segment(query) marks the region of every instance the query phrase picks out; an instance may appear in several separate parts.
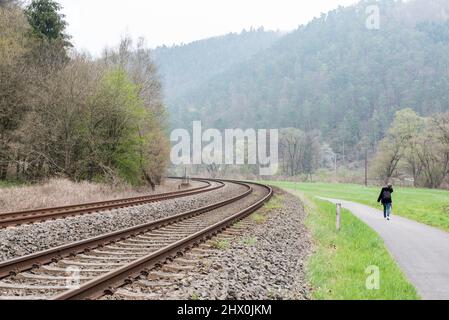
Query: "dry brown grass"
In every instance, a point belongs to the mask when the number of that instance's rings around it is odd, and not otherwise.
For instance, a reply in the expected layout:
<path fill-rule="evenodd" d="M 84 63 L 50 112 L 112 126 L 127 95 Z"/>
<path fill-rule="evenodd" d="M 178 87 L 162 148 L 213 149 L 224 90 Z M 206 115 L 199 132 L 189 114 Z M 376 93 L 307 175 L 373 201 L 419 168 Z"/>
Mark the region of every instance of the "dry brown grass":
<path fill-rule="evenodd" d="M 67 205 L 116 199 L 143 195 L 153 193 L 150 188 L 134 188 L 128 185 L 114 186 L 87 182 L 75 183 L 65 179 L 53 179 L 45 183 L 29 186 L 21 186 L 0 188 L 0 212 L 7 212 Z M 167 181 L 163 185 L 158 187 L 154 193 L 163 193 L 177 190 L 177 183 L 173 181 Z"/>

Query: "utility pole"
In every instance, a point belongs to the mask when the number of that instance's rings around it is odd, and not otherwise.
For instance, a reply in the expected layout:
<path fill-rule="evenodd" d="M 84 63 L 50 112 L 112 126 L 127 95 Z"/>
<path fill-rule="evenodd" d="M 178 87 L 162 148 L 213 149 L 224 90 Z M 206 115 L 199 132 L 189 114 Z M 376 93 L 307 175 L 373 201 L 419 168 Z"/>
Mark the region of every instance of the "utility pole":
<path fill-rule="evenodd" d="M 368 184 L 368 150 L 366 147 L 365 152 L 365 185 L 367 188 Z"/>
<path fill-rule="evenodd" d="M 338 233 L 341 229 L 341 215 L 342 205 L 341 203 L 337 203 L 336 208 L 336 227 Z"/>
<path fill-rule="evenodd" d="M 368 184 L 368 163 L 369 145 L 369 138 L 365 136 L 365 137 L 362 138 L 361 144 L 360 146 L 362 150 L 360 151 L 364 152 L 364 175 L 364 183 L 367 188 Z"/>
<path fill-rule="evenodd" d="M 336 176 L 338 174 L 337 159 L 337 153 L 334 153 L 334 162 L 335 172 Z"/>
<path fill-rule="evenodd" d="M 184 182 L 182 183 L 188 184 L 190 182 L 187 176 L 187 166 L 184 166 L 184 176 L 183 178 Z"/>

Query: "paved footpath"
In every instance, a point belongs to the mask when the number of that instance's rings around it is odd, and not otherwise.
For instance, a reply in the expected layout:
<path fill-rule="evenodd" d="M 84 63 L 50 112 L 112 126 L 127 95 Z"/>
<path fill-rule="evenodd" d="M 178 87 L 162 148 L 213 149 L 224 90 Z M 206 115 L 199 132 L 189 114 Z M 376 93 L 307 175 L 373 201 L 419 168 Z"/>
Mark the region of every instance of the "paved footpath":
<path fill-rule="evenodd" d="M 373 229 L 383 238 L 387 247 L 398 263 L 401 268 L 417 289 L 419 294 L 423 299 L 430 300 L 449 300 L 449 233 L 440 230 L 411 220 L 393 215 L 392 221 L 386 221 L 383 217 L 383 212 L 379 210 L 357 203 L 332 199 L 320 198 L 335 203 L 341 203 L 343 207 L 349 210 Z"/>

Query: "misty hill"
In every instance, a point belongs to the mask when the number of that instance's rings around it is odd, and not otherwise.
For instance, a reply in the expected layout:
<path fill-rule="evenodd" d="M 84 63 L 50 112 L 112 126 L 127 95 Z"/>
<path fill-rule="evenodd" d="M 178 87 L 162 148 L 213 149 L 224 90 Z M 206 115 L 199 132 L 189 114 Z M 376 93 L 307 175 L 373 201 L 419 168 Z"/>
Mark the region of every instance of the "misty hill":
<path fill-rule="evenodd" d="M 215 61 L 219 66 L 209 73 L 203 70 L 191 72 L 181 65 L 188 59 L 171 58 L 163 60 L 157 57 L 167 88 L 167 94 L 179 85 L 171 81 L 175 61 L 186 79 L 201 79 L 173 99 L 168 97 L 168 108 L 172 113 L 173 123 L 191 127 L 191 121 L 201 119 L 206 125 L 219 128 L 250 127 L 276 128 L 295 127 L 305 130 L 319 130 L 324 140 L 329 141 L 336 152 L 353 154 L 361 139 L 367 138 L 373 146 L 382 138 L 396 111 L 408 107 L 424 115 L 449 110 L 449 0 L 417 0 L 403 3 L 390 0 L 379 1 L 381 17 L 380 30 L 369 30 L 366 26 L 367 15 L 365 11 L 367 4 L 363 3 L 345 8 L 341 7 L 320 17 L 275 41 L 267 48 L 242 57 L 241 62 L 236 58 L 228 63 L 212 58 L 216 51 L 208 51 L 206 42 L 185 47 L 185 52 L 199 60 Z M 181 55 L 181 48 L 174 48 L 174 52 Z M 220 38 L 213 40 L 219 48 Z M 230 66 L 224 72 L 225 65 Z"/>
<path fill-rule="evenodd" d="M 214 77 L 229 70 L 232 66 L 247 60 L 255 54 L 269 47 L 282 36 L 279 32 L 266 31 L 262 28 L 247 31 L 245 30 L 238 34 L 232 33 L 227 35 L 194 42 L 186 45 L 181 45 L 170 47 L 160 47 L 153 51 L 153 57 L 158 67 L 163 81 L 166 103 L 171 106 L 171 111 L 183 110 L 184 102 L 184 97 L 188 97 L 191 92 L 205 87 L 208 81 Z M 176 121 L 178 119 L 174 118 L 172 120 Z"/>

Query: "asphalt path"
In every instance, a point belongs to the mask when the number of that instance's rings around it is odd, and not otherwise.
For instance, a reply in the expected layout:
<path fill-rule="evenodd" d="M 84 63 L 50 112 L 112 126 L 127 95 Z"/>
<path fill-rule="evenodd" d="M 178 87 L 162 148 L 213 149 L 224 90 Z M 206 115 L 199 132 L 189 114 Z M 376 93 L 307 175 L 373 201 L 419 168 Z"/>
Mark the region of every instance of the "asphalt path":
<path fill-rule="evenodd" d="M 360 204 L 348 201 L 325 198 L 319 198 L 334 203 L 341 203 L 343 208 L 347 209 L 377 232 L 383 239 L 388 249 L 410 281 L 416 288 L 422 299 L 429 300 L 449 300 L 449 233 L 443 231 L 402 217 L 394 216 L 394 209 L 392 218 L 389 222 L 383 218 L 383 211 L 379 210 Z M 344 227 L 344 220 L 342 223 Z"/>

